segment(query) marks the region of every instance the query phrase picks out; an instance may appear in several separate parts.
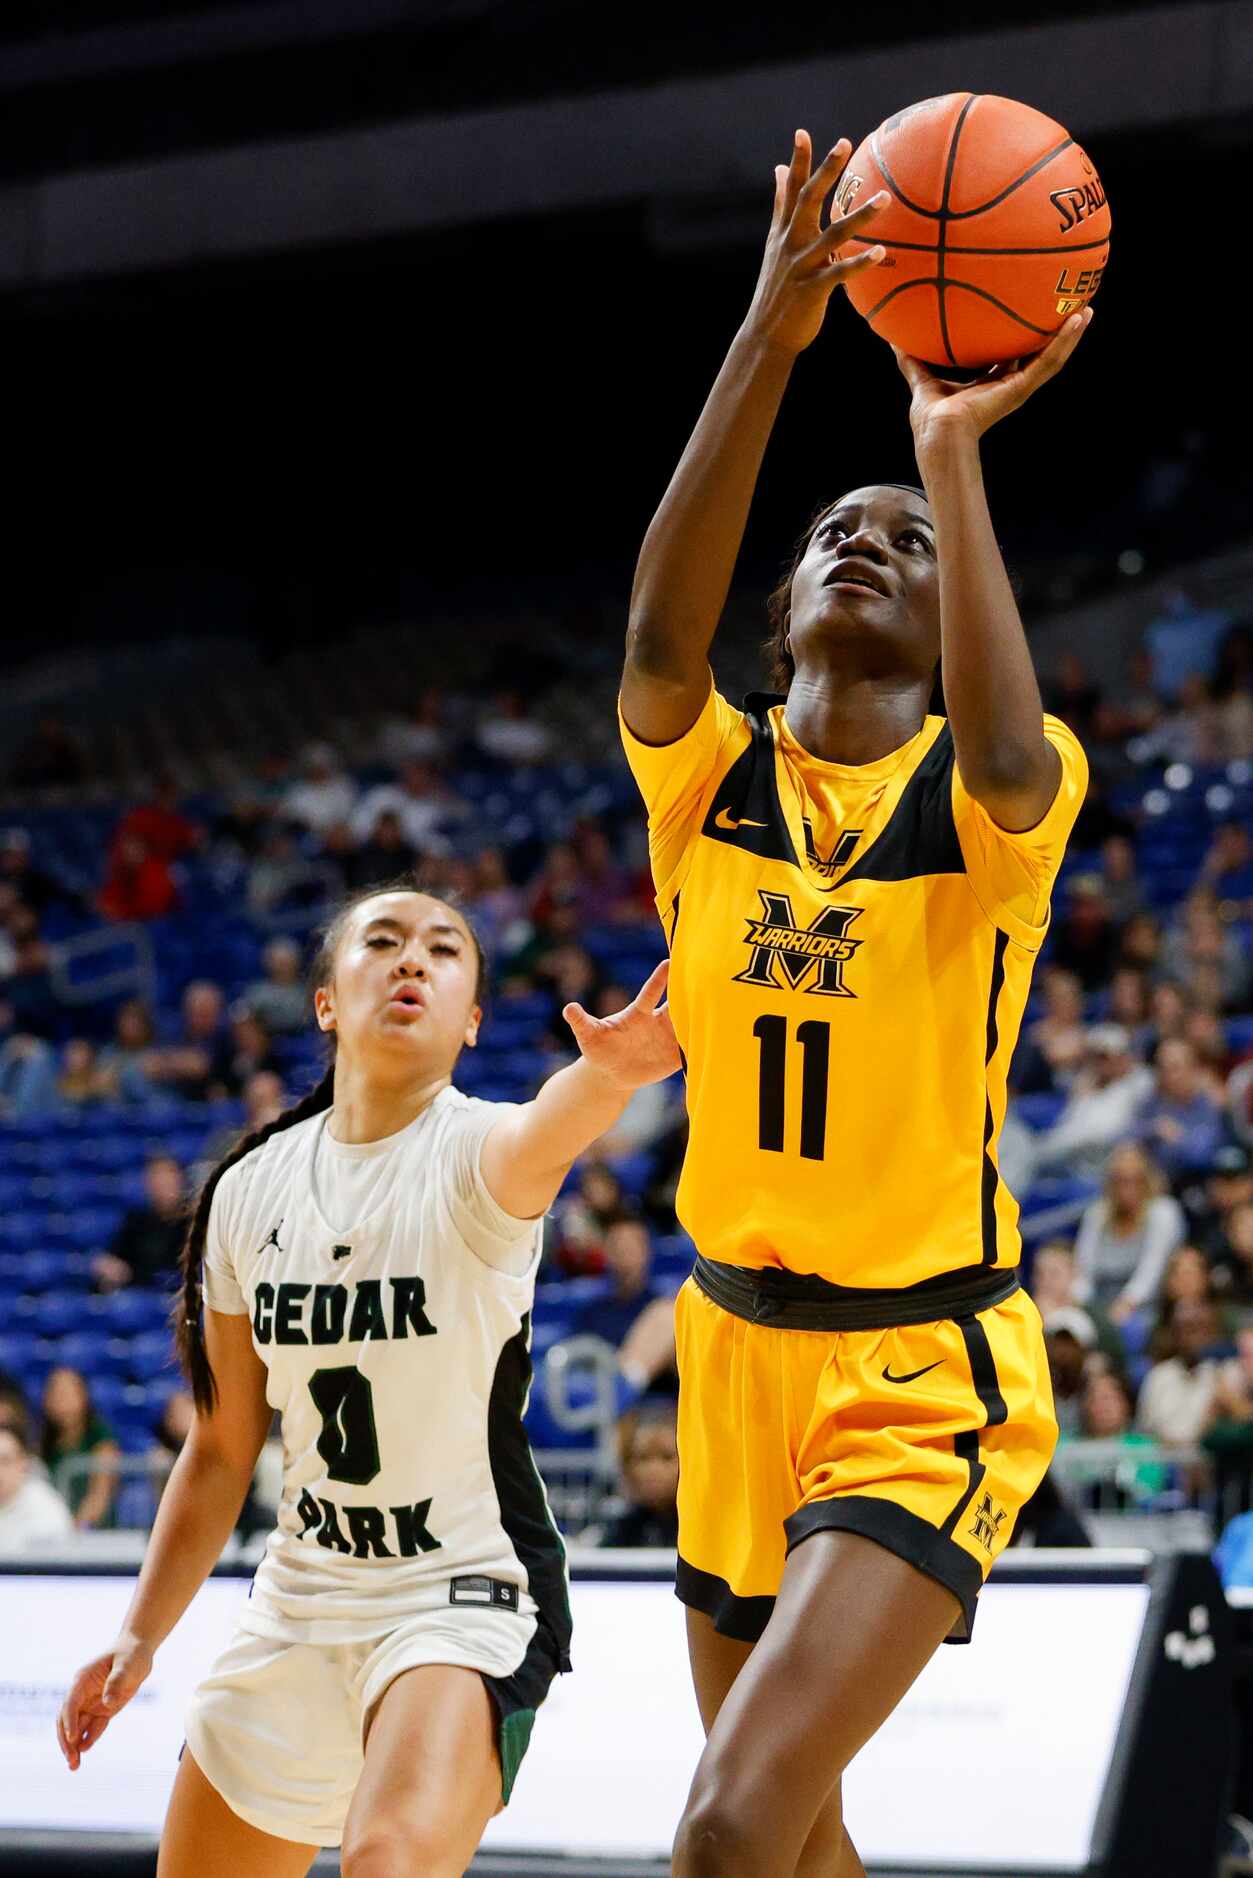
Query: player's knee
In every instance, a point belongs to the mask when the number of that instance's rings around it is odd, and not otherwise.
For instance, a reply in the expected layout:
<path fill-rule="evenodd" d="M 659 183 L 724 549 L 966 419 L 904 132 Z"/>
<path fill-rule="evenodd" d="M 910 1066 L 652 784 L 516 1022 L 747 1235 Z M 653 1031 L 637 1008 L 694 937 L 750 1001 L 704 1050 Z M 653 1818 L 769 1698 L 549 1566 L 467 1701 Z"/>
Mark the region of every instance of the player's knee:
<path fill-rule="evenodd" d="M 676 1835 L 672 1867 L 673 1878 L 750 1878 L 760 1867 L 759 1827 L 733 1802 L 714 1793 L 692 1795 Z"/>
<path fill-rule="evenodd" d="M 435 1826 L 399 1816 L 389 1817 L 383 1814 L 346 1833 L 340 1852 L 342 1878 L 411 1878 L 412 1873 L 421 1872 L 425 1878 L 460 1878 L 463 1866 L 450 1839 Z"/>

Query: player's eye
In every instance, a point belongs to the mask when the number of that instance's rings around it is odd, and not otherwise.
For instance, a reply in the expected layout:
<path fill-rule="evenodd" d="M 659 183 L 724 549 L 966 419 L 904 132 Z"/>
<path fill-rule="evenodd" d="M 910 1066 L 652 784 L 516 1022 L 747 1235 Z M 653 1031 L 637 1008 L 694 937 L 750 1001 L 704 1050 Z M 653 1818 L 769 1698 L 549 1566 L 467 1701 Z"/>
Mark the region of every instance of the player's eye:
<path fill-rule="evenodd" d="M 842 535 L 846 532 L 841 524 L 834 521 L 830 521 L 821 525 L 818 531 L 819 539 L 831 539 L 838 535 Z"/>
<path fill-rule="evenodd" d="M 460 948 L 448 942 L 438 942 L 429 949 L 434 953 L 439 953 L 447 956 L 456 957 L 460 956 Z"/>
<path fill-rule="evenodd" d="M 922 536 L 918 530 L 905 530 L 898 536 L 898 540 L 909 541 L 921 546 L 925 549 L 929 549 L 931 545 L 927 537 Z"/>
<path fill-rule="evenodd" d="M 368 948 L 375 948 L 389 946 L 395 943 L 393 939 L 384 935 L 378 935 L 366 941 Z"/>

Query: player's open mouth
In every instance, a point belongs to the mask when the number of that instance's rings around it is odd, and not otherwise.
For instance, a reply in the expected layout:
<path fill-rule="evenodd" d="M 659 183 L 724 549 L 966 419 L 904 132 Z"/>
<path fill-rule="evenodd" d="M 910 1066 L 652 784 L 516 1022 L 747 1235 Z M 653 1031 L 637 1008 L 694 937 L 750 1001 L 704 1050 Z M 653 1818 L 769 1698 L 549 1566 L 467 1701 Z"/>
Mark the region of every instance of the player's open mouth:
<path fill-rule="evenodd" d="M 846 585 L 862 587 L 882 597 L 886 597 L 885 587 L 867 574 L 838 566 L 825 578 L 824 585 Z"/>
<path fill-rule="evenodd" d="M 425 1000 L 420 993 L 414 987 L 404 987 L 394 992 L 388 1002 L 395 1004 L 402 1004 L 419 1008 L 424 1008 Z"/>

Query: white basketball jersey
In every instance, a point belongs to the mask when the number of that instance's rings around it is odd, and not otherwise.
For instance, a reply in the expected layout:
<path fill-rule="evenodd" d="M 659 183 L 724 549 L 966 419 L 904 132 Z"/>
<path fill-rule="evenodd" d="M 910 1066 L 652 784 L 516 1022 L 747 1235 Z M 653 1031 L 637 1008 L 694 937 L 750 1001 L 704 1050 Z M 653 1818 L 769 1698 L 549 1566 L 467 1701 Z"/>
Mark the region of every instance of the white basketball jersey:
<path fill-rule="evenodd" d="M 482 1142 L 506 1105 L 475 1100 L 448 1086 L 407 1128 L 379 1143 L 320 1146 L 329 1111 L 279 1132 L 225 1173 L 213 1195 L 204 1265 L 205 1298 L 212 1310 L 251 1316 L 254 1346 L 268 1370 L 267 1399 L 282 1414 L 282 1503 L 242 1622 L 257 1634 L 291 1642 L 347 1643 L 383 1634 L 408 1616 L 415 1593 L 455 1578 L 449 1603 L 491 1598 L 548 1622 L 563 1657 L 570 1637 L 564 1554 L 521 1424 L 530 1379 L 529 1322 L 543 1220 L 519 1220 L 503 1211 L 484 1187 L 479 1165 Z"/>

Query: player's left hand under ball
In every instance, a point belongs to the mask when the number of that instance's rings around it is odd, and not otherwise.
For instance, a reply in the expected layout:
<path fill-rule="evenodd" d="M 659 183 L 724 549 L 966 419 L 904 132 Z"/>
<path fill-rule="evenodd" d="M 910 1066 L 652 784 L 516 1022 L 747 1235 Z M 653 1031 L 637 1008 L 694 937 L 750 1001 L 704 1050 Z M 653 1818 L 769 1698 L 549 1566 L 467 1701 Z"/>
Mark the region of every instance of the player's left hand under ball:
<path fill-rule="evenodd" d="M 1071 316 L 1038 353 L 1006 366 L 991 368 L 988 374 L 965 385 L 941 378 L 925 364 L 893 346 L 894 357 L 911 390 L 910 420 L 916 447 L 919 451 L 953 433 L 977 440 L 996 422 L 1015 410 L 1063 368 L 1085 334 L 1093 313 L 1089 309 Z"/>
<path fill-rule="evenodd" d="M 654 970 L 634 1000 L 621 1011 L 599 1020 L 576 1003 L 567 1004 L 563 1011 L 584 1059 L 625 1087 L 633 1088 L 664 1079 L 682 1067 L 682 1060 L 666 1004 L 660 1001 L 668 980 L 669 960 L 663 960 Z"/>

